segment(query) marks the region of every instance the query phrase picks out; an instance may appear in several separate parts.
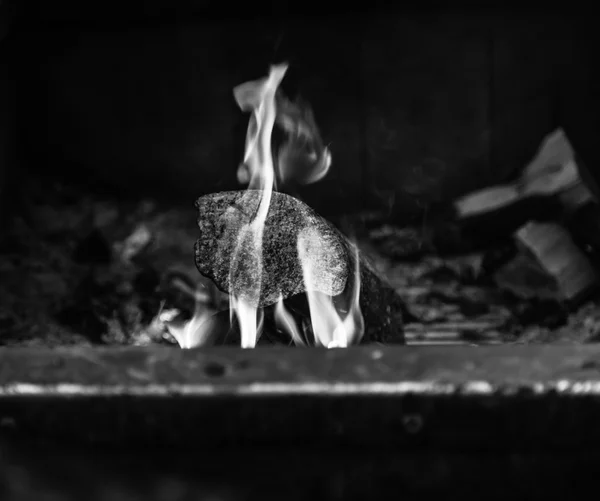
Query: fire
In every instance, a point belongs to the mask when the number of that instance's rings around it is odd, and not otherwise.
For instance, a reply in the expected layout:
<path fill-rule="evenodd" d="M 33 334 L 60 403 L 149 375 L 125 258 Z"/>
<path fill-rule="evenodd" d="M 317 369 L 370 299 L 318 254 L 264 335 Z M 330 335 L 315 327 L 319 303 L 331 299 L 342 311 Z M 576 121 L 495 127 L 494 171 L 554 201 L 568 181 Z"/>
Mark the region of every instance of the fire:
<path fill-rule="evenodd" d="M 164 310 L 158 313 L 158 320 L 163 323 L 169 332 L 175 339 L 181 348 L 187 349 L 205 345 L 210 341 L 214 332 L 214 314 L 217 312 L 206 304 L 206 292 L 199 286 L 194 294 L 195 304 L 195 310 L 192 318 L 187 321 L 176 321 L 180 311 L 175 309 Z"/>
<path fill-rule="evenodd" d="M 247 186 L 248 190 L 259 190 L 261 197 L 257 207 L 252 196 L 242 198 L 241 207 L 228 208 L 227 216 L 244 222 L 238 235 L 229 270 L 229 283 L 243 283 L 247 285 L 239 291 L 230 291 L 230 322 L 237 318 L 240 331 L 242 348 L 254 348 L 259 340 L 263 325 L 263 311 L 256 306 L 260 303 L 261 281 L 241 275 L 251 269 L 256 272 L 252 277 L 262 276 L 263 262 L 263 234 L 273 192 L 279 183 L 311 184 L 320 180 L 330 171 L 331 154 L 322 141 L 311 110 L 307 106 L 287 100 L 278 89 L 288 69 L 288 64 L 272 65 L 267 77 L 239 85 L 232 91 L 240 110 L 251 113 L 246 136 L 244 159 L 237 172 L 238 181 Z M 363 320 L 359 305 L 360 279 L 357 250 L 352 258 L 356 268 L 348 279 L 348 296 L 336 299 L 315 290 L 314 280 L 321 272 L 306 255 L 320 251 L 321 244 L 317 233 L 307 229 L 300 234 L 297 243 L 298 257 L 303 270 L 304 283 L 308 300 L 315 346 L 344 347 L 361 340 L 364 328 Z M 210 313 L 198 310 L 190 322 L 181 329 L 169 328 L 183 348 L 206 344 L 210 337 L 206 327 L 210 325 Z M 303 333 L 281 298 L 275 306 L 274 316 L 277 327 L 288 335 L 296 345 L 303 346 L 310 342 Z M 287 139 L 276 152 L 276 163 L 273 158 L 272 135 L 276 123 L 286 133 Z M 338 305 L 345 300 L 346 304 Z"/>
<path fill-rule="evenodd" d="M 276 325 L 280 330 L 289 335 L 296 346 L 305 346 L 305 342 L 299 330 L 295 320 L 285 307 L 285 306 L 281 297 L 276 305 L 274 314 Z"/>
<path fill-rule="evenodd" d="M 254 269 L 262 270 L 262 250 L 263 232 L 275 181 L 275 173 L 271 151 L 272 133 L 276 118 L 276 91 L 288 68 L 287 64 L 272 66 L 267 78 L 242 84 L 234 89 L 234 97 L 242 111 L 250 111 L 251 115 L 248 128 L 243 166 L 249 177 L 249 189 L 262 191 L 262 195 L 256 214 L 242 227 L 233 256 L 230 271 L 230 283 L 234 283 L 234 277 L 241 271 L 240 263 L 249 256 L 254 260 Z M 242 348 L 254 348 L 260 336 L 262 323 L 258 321 L 257 305 L 262 283 L 254 283 L 248 289 L 257 296 L 251 298 L 237 297 L 234 293 L 230 293 L 230 309 L 236 314 L 240 328 Z M 238 178 L 242 177 L 238 170 Z"/>
<path fill-rule="evenodd" d="M 247 301 L 241 298 L 236 297 L 236 295 L 230 294 L 230 303 L 231 321 L 233 321 L 233 312 L 237 316 L 241 337 L 241 348 L 254 348 L 262 330 L 263 318 L 262 311 L 258 309 Z"/>
<path fill-rule="evenodd" d="M 314 251 L 318 252 L 320 246 L 319 235 L 308 227 L 300 233 L 297 244 L 299 258 L 303 266 L 303 274 L 310 311 L 311 321 L 316 345 L 331 348 L 344 348 L 351 344 L 359 342 L 364 332 L 364 323 L 359 304 L 360 284 L 360 273 L 358 267 L 358 252 L 355 248 L 354 258 L 355 268 L 353 276 L 348 278 L 353 280 L 349 287 L 350 295 L 344 308 L 336 308 L 333 298 L 316 290 L 314 284 L 315 276 L 320 271 L 311 266 L 312 260 L 305 259 L 309 252 Z M 345 314 L 342 319 L 340 312 Z"/>
<path fill-rule="evenodd" d="M 277 122 L 288 135 L 288 139 L 278 151 L 276 167 L 281 181 L 284 185 L 289 182 L 295 182 L 306 185 L 320 181 L 329 171 L 331 164 L 332 158 L 328 148 L 324 146 L 311 109 L 306 105 L 300 102 L 292 103 L 280 93 L 277 100 Z"/>

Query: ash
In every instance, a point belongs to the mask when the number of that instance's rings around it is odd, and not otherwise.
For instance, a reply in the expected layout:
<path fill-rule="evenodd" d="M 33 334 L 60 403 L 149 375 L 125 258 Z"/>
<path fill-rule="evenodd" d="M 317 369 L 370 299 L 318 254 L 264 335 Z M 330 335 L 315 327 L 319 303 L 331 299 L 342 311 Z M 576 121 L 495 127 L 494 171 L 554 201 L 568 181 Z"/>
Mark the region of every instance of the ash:
<path fill-rule="evenodd" d="M 164 207 L 154 201 L 120 202 L 113 198 L 83 191 L 80 187 L 30 180 L 23 190 L 27 194 L 22 210 L 8 222 L 0 247 L 0 344 L 5 346 L 122 345 L 176 344 L 159 313 L 166 312 L 184 321 L 192 315 L 199 299 L 223 315 L 222 322 L 229 322 L 228 297 L 198 273 L 194 261 L 193 245 L 198 236 L 194 206 Z M 383 215 L 363 213 L 345 219 L 361 248 L 406 304 L 404 323 L 407 344 L 472 344 L 582 342 L 594 341 L 600 337 L 600 298 L 592 295 L 576 305 L 566 303 L 552 293 L 552 287 L 547 282 L 520 284 L 506 272 L 500 275 L 494 261 L 515 252 L 511 244 L 446 256 L 429 250 L 424 226 L 393 226 Z M 266 329 L 259 344 L 290 343 L 280 333 Z"/>

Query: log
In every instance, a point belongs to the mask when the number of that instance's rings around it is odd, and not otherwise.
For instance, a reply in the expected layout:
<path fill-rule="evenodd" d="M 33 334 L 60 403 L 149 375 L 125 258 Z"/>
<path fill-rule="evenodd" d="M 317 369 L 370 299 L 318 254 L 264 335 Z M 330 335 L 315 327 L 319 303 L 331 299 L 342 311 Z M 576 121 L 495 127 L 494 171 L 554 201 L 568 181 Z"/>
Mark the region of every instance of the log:
<path fill-rule="evenodd" d="M 559 299 L 577 303 L 581 299 L 586 297 L 593 289 L 597 288 L 599 280 L 598 272 L 582 250 L 578 248 L 568 231 L 561 225 L 557 223 L 543 223 L 531 222 L 518 230 L 515 235 L 519 242 L 527 248 L 556 283 L 560 294 Z"/>
<path fill-rule="evenodd" d="M 457 215 L 463 226 L 471 227 L 473 232 L 486 232 L 488 228 L 497 233 L 510 234 L 531 220 L 546 221 L 558 218 L 562 213 L 571 214 L 594 200 L 594 196 L 580 175 L 581 170 L 575 159 L 575 154 L 567 138 L 561 129 L 557 129 L 543 141 L 535 158 L 526 166 L 518 179 L 504 185 L 490 187 L 466 195 L 456 200 L 454 204 Z"/>
<path fill-rule="evenodd" d="M 401 313 L 403 309 L 402 301 L 392 288 L 376 272 L 373 266 L 354 247 L 340 231 L 302 202 L 288 195 L 277 192 L 273 193 L 265 224 L 262 245 L 262 263 L 257 256 L 256 249 L 248 235 L 244 236 L 244 228 L 252 219 L 258 208 L 263 193 L 259 189 L 216 193 L 200 197 L 196 203 L 200 236 L 195 245 L 195 262 L 200 273 L 213 281 L 219 289 L 242 298 L 254 306 L 263 308 L 306 292 L 302 269 L 298 256 L 297 244 L 299 235 L 307 230 L 318 237 L 318 245 L 311 245 L 307 257 L 315 274 L 312 289 L 336 298 L 346 296 L 355 284 L 355 271 L 358 267 L 360 274 L 360 306 L 365 324 L 364 342 L 385 342 L 404 343 Z M 232 265 L 236 271 L 230 280 Z"/>

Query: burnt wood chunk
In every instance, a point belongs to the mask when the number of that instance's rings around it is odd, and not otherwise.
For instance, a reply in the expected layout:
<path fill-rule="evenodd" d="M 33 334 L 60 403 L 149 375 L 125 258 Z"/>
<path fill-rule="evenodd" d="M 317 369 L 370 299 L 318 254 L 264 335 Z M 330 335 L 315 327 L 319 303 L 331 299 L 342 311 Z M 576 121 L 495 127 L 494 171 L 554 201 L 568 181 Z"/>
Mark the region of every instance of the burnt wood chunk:
<path fill-rule="evenodd" d="M 307 257 L 314 272 L 312 288 L 335 298 L 349 294 L 355 283 L 355 269 L 360 271 L 360 305 L 365 324 L 364 342 L 403 342 L 401 314 L 402 304 L 394 290 L 382 280 L 364 257 L 359 255 L 355 248 L 343 234 L 304 203 L 288 195 L 277 192 L 273 192 L 262 235 L 262 253 L 258 251 L 248 228 L 257 213 L 263 192 L 259 190 L 247 190 L 216 193 L 200 197 L 196 203 L 200 236 L 195 245 L 195 262 L 200 273 L 209 278 L 224 292 L 232 293 L 257 307 L 267 307 L 279 301 L 306 292 L 303 270 L 298 257 L 298 237 L 302 234 L 318 235 L 320 245 L 310 245 Z"/>

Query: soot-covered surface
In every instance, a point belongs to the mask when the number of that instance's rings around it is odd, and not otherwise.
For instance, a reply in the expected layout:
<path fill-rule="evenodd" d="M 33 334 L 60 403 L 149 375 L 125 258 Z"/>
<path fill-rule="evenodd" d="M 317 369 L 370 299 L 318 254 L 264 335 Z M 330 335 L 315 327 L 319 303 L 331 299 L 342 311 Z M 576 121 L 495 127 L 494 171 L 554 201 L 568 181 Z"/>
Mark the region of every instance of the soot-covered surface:
<path fill-rule="evenodd" d="M 171 327 L 191 314 L 198 305 L 219 313 L 219 322 L 228 323 L 228 298 L 198 272 L 194 263 L 193 245 L 198 236 L 193 200 L 181 207 L 163 207 L 151 200 L 119 202 L 115 195 L 106 196 L 77 187 L 31 178 L 23 188 L 23 206 L 10 221 L 0 247 L 0 341 L 1 345 L 40 346 L 107 344 L 146 345 L 154 343 L 174 344 L 175 340 L 158 313 L 170 311 Z M 432 253 L 423 253 L 422 239 L 428 224 L 422 220 L 414 227 L 395 228 L 382 214 L 353 214 L 343 222 L 357 235 L 360 246 L 395 289 L 406 305 L 404 323 L 408 344 L 469 344 L 594 341 L 600 332 L 600 307 L 594 297 L 577 310 L 571 311 L 554 299 L 515 294 L 500 286 L 487 270 L 502 249 L 497 246 L 469 254 L 443 258 Z M 284 335 L 267 330 L 260 341 L 266 344 L 289 342 Z"/>

